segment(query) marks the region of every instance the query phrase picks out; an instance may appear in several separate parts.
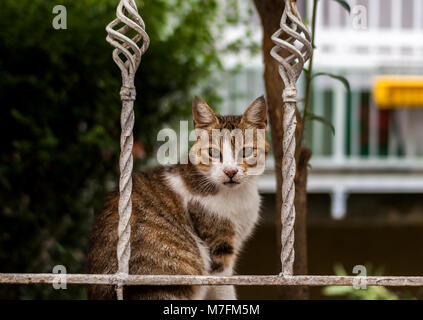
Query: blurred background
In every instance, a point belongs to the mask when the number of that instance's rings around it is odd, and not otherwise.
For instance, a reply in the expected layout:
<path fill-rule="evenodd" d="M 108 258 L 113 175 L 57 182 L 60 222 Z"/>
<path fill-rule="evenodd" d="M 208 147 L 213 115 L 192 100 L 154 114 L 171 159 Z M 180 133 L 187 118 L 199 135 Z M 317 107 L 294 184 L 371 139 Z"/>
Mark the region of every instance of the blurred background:
<path fill-rule="evenodd" d="M 327 77 L 320 77 L 313 82 L 311 110 L 325 120 L 307 122 L 306 143 L 312 150 L 308 184 L 307 240 L 309 274 L 351 274 L 354 265 L 366 265 L 368 275 L 423 275 L 423 197 L 423 93 L 423 0 L 349 0 L 350 14 L 337 0 L 318 0 L 314 72 L 330 72 L 343 76 L 349 84 Z M 99 209 L 108 191 L 115 189 L 118 175 L 120 90 L 121 76 L 111 57 L 112 48 L 105 41 L 105 27 L 114 17 L 118 0 L 61 0 L 67 10 L 67 30 L 56 30 L 52 27 L 54 0 L 3 0 L 0 4 L 0 204 L 0 272 L 51 272 L 55 265 L 65 265 L 68 273 L 84 273 L 87 242 L 94 212 Z M 137 2 L 151 40 L 150 48 L 144 56 L 136 78 L 137 94 L 134 156 L 136 169 L 143 170 L 155 166 L 156 135 L 161 128 L 171 126 L 177 128 L 179 120 L 190 119 L 192 96 L 199 95 L 222 114 L 241 113 L 253 99 L 265 93 L 261 49 L 261 23 L 252 1 L 156 0 Z M 238 274 L 277 274 L 279 255 L 276 248 L 276 226 L 274 161 L 271 155 L 259 184 L 263 199 L 262 221 L 242 254 L 237 270 Z M 348 298 L 352 299 L 389 298 L 423 298 L 423 291 L 418 288 L 357 290 L 328 288 L 311 288 L 311 298 Z M 0 298 L 13 299 L 51 298 L 74 299 L 86 297 L 84 286 L 68 286 L 68 290 L 53 290 L 50 286 L 33 285 L 29 286 L 0 286 Z M 277 299 L 278 293 L 275 287 L 239 287 L 239 299 Z M 298 0 L 298 7 L 306 23 L 310 25 L 313 0 Z M 302 97 L 306 80 L 301 77 L 298 83 Z"/>

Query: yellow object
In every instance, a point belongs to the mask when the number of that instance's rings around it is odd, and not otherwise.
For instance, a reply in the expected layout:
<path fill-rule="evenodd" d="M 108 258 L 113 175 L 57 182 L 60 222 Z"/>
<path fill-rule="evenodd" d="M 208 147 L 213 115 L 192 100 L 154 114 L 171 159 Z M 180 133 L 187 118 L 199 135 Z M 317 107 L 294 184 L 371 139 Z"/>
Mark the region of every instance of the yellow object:
<path fill-rule="evenodd" d="M 375 79 L 373 91 L 374 98 L 378 107 L 382 109 L 386 109 L 406 107 L 423 107 L 423 76 L 380 76 Z"/>

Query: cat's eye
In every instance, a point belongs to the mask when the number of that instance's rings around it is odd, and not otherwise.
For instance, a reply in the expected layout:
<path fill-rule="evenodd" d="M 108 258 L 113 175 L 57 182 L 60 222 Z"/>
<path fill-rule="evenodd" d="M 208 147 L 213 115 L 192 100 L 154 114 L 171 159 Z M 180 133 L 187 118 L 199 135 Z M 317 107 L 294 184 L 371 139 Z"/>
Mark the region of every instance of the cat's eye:
<path fill-rule="evenodd" d="M 239 153 L 239 157 L 242 158 L 247 158 L 253 156 L 254 148 L 252 147 L 244 147 Z"/>
<path fill-rule="evenodd" d="M 221 156 L 221 155 L 219 150 L 215 148 L 209 148 L 209 155 L 212 159 L 219 160 L 220 160 Z"/>

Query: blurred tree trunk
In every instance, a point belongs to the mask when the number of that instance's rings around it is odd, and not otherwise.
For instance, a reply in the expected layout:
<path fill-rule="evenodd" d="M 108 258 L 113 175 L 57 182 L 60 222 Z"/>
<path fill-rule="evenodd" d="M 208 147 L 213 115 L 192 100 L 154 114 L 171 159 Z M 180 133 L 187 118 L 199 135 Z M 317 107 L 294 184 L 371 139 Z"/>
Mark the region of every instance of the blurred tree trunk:
<path fill-rule="evenodd" d="M 282 91 L 284 86 L 279 74 L 277 61 L 270 56 L 270 51 L 275 44 L 271 41 L 271 36 L 279 27 L 281 17 L 284 5 L 283 0 L 254 0 L 255 5 L 261 18 L 264 34 L 262 47 L 265 67 L 264 76 L 267 98 L 269 117 L 271 129 L 272 144 L 275 161 L 275 173 L 277 181 L 276 201 L 277 205 L 277 236 L 279 253 L 281 246 L 280 240 L 281 222 L 281 209 L 282 201 L 281 197 L 282 183 L 281 166 L 282 158 Z M 295 180 L 296 197 L 295 198 L 296 215 L 295 230 L 295 253 L 294 274 L 299 275 L 307 275 L 307 249 L 306 226 L 306 199 L 307 169 L 309 160 L 311 156 L 311 151 L 303 146 L 297 146 L 296 156 L 297 168 L 297 172 Z M 293 286 L 289 287 L 280 287 L 280 299 L 308 299 L 309 296 L 308 287 L 302 286 Z M 297 110 L 297 121 L 298 121 L 296 133 L 297 141 L 303 125 L 300 113 Z"/>

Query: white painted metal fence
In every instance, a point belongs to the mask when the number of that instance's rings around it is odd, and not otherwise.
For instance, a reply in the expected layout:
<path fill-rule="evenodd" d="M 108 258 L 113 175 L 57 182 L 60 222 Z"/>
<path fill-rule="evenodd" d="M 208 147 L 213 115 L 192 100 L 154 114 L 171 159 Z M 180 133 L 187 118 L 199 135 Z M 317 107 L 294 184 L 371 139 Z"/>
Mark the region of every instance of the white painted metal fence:
<path fill-rule="evenodd" d="M 318 13 L 317 40 L 316 61 L 319 66 L 331 68 L 360 68 L 373 69 L 386 65 L 392 66 L 396 65 L 403 66 L 421 65 L 423 50 L 423 2 L 419 0 L 348 0 L 352 8 L 351 16 L 334 1 L 325 1 L 320 1 Z M 309 15 L 312 0 L 307 0 Z"/>
<path fill-rule="evenodd" d="M 55 283 L 65 281 L 70 284 L 111 284 L 117 286 L 117 299 L 123 299 L 122 285 L 283 285 L 304 285 L 308 286 L 321 285 L 357 285 L 357 280 L 366 281 L 365 285 L 408 286 L 423 286 L 423 277 L 369 277 L 331 276 L 301 276 L 291 274 L 294 261 L 294 237 L 293 224 L 285 222 L 282 226 L 282 237 L 292 234 L 282 245 L 282 274 L 271 276 L 233 276 L 229 277 L 211 276 L 161 275 L 129 275 L 130 237 L 131 198 L 132 182 L 131 178 L 132 168 L 132 129 L 134 121 L 132 106 L 135 99 L 134 76 L 141 60 L 142 55 L 148 46 L 149 40 L 143 21 L 138 13 L 135 0 L 120 0 L 117 12 L 117 18 L 107 28 L 109 36 L 107 40 L 116 48 L 113 56 L 115 61 L 121 69 L 123 83 L 121 92 L 122 104 L 122 112 L 121 123 L 122 127 L 120 168 L 121 168 L 118 240 L 117 255 L 119 267 L 116 274 L 99 275 L 79 274 L 60 275 L 50 274 L 0 274 L 0 283 L 13 284 Z M 280 74 L 284 81 L 285 87 L 283 94 L 285 116 L 296 104 L 296 93 L 295 82 L 302 69 L 302 65 L 308 58 L 308 53 L 310 48 L 308 31 L 302 27 L 301 19 L 297 13 L 295 0 L 285 0 L 285 9 L 281 22 L 281 28 L 271 37 L 278 47 L 289 51 L 292 56 L 284 57 L 277 56 L 278 48 L 272 49 L 273 55 L 281 65 Z M 285 117 L 284 123 L 285 130 L 291 131 L 287 140 L 284 136 L 284 150 L 289 155 L 289 149 L 295 129 L 295 117 L 289 117 L 290 121 Z M 282 210 L 283 221 L 295 221 L 295 210 Z M 294 189 L 290 179 L 284 179 L 282 190 Z M 304 46 L 300 53 L 292 45 L 295 39 L 300 40 Z M 285 169 L 295 176 L 295 167 L 288 165 Z M 132 30 L 136 30 L 136 34 L 132 39 L 126 35 Z M 287 39 L 283 37 L 283 32 L 292 35 Z M 288 15 L 290 24 L 286 19 Z"/>

